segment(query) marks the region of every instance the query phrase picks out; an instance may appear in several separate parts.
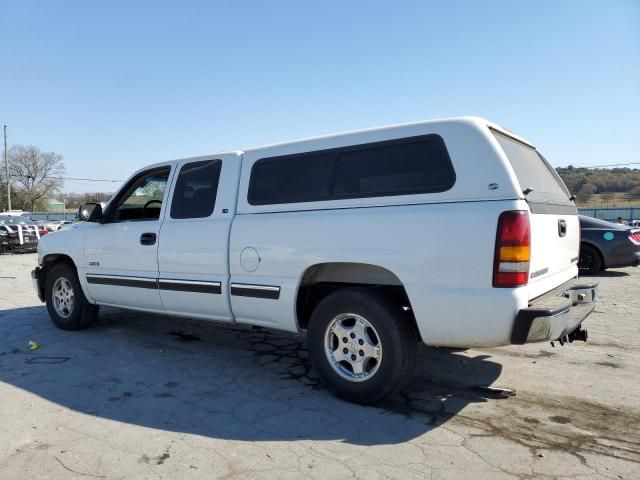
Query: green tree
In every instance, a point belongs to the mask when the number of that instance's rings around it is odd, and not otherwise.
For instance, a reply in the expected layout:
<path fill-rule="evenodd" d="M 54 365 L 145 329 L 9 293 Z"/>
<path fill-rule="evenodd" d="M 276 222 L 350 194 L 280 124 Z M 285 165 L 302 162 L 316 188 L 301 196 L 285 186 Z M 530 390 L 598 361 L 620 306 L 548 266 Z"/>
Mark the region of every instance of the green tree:
<path fill-rule="evenodd" d="M 590 183 L 585 183 L 576 194 L 576 198 L 578 202 L 583 203 L 588 201 L 593 195 L 596 192 L 597 188 L 594 184 Z"/>

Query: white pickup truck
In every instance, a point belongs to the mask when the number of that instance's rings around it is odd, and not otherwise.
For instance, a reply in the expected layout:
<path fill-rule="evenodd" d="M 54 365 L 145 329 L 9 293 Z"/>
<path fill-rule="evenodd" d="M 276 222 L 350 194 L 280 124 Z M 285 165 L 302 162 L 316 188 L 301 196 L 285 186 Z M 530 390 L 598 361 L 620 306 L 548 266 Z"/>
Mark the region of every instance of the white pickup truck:
<path fill-rule="evenodd" d="M 577 281 L 580 232 L 575 204 L 558 175 L 529 142 L 481 118 L 457 118 L 372 129 L 257 148 L 160 163 L 138 170 L 119 190 L 104 210 L 97 203 L 83 206 L 80 213 L 86 221 L 42 238 L 38 247 L 39 267 L 32 272 L 38 292 L 56 326 L 70 330 L 87 327 L 96 316 L 100 305 L 281 329 L 295 332 L 306 331 L 309 354 L 316 373 L 329 389 L 347 401 L 373 403 L 401 389 L 411 378 L 418 341 L 434 346 L 485 347 L 530 342 L 587 340 L 580 323 L 594 310 L 597 284 Z"/>

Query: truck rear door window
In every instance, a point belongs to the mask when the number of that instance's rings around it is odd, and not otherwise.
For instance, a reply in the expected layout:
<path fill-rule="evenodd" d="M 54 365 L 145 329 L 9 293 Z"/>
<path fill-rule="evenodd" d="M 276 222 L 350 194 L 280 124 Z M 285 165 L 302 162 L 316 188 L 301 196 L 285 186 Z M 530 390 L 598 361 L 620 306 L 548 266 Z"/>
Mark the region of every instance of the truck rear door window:
<path fill-rule="evenodd" d="M 171 206 L 171 218 L 176 219 L 201 218 L 210 216 L 214 210 L 221 168 L 221 160 L 206 160 L 186 163 L 182 166 L 177 179 Z"/>
<path fill-rule="evenodd" d="M 451 188 L 455 181 L 455 173 L 442 139 L 437 134 L 403 139 L 286 156 L 261 159 L 254 163 L 251 175 L 248 200 L 251 205 L 261 205 L 318 201 L 442 192 Z"/>

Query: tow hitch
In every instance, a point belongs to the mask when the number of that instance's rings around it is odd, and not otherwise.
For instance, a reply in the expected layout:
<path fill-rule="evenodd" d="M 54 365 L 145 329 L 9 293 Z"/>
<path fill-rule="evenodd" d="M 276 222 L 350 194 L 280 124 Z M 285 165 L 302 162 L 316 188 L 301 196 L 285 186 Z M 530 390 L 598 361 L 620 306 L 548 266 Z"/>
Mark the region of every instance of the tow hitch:
<path fill-rule="evenodd" d="M 571 332 L 567 337 L 569 342 L 577 341 L 581 341 L 586 342 L 588 338 L 588 333 L 586 329 L 583 329 L 579 328 Z"/>
<path fill-rule="evenodd" d="M 586 329 L 582 329 L 579 327 L 567 335 L 559 338 L 557 340 L 562 347 L 566 343 L 571 343 L 574 341 L 581 341 L 586 342 L 588 338 L 588 333 Z M 553 340 L 551 343 L 552 347 L 555 347 L 555 343 Z"/>

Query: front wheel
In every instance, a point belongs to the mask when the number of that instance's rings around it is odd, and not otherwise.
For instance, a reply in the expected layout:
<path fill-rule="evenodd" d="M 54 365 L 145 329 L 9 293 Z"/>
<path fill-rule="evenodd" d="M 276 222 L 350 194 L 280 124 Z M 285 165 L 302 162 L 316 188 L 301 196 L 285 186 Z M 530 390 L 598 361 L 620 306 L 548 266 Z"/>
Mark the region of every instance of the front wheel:
<path fill-rule="evenodd" d="M 414 369 L 417 339 L 413 329 L 401 306 L 374 292 L 363 289 L 345 289 L 330 294 L 319 303 L 312 314 L 307 332 L 307 344 L 312 365 L 323 384 L 337 396 L 348 401 L 363 404 L 375 403 L 393 394 L 406 385 L 410 379 Z"/>
<path fill-rule="evenodd" d="M 75 270 L 65 263 L 53 266 L 47 275 L 45 290 L 45 299 L 48 312 L 54 324 L 58 327 L 65 330 L 78 330 L 88 327 L 94 320 L 98 313 L 98 306 L 90 304 L 84 295 Z"/>

